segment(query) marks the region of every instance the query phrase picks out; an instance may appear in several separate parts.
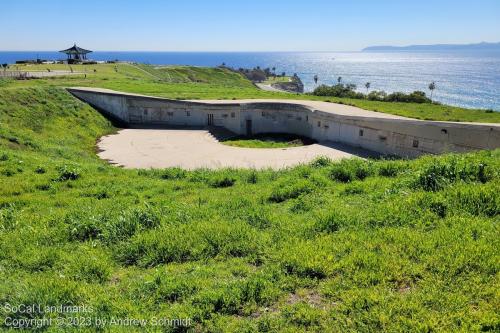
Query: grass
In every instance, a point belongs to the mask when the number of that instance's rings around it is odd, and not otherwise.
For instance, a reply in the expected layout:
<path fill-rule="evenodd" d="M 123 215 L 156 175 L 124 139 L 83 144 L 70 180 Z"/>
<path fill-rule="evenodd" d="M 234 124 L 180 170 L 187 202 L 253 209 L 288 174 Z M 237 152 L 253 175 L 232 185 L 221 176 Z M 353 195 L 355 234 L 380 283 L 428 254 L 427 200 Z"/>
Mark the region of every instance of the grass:
<path fill-rule="evenodd" d="M 36 86 L 41 87 L 54 86 L 58 87 L 77 86 L 91 86 L 176 99 L 236 99 L 261 98 L 304 99 L 326 101 L 356 106 L 364 109 L 414 118 L 430 120 L 500 123 L 500 112 L 493 112 L 485 110 L 477 110 L 433 104 L 397 103 L 362 100 L 321 97 L 304 94 L 295 94 L 263 91 L 259 89 L 239 74 L 220 68 L 212 68 L 177 66 L 167 66 L 157 67 L 135 64 L 99 64 L 97 65 L 72 65 L 73 71 L 87 73 L 86 79 L 83 74 L 61 77 L 22 81 L 8 80 L 0 80 L 0 88 L 32 87 Z M 30 71 L 63 70 L 69 70 L 68 65 L 19 65 L 17 69 Z"/>
<path fill-rule="evenodd" d="M 116 130 L 104 117 L 57 86 L 58 79 L 9 83 L 0 93 L 0 304 L 87 305 L 93 309 L 92 318 L 192 318 L 194 331 L 341 332 L 461 331 L 466 332 L 496 331 L 500 330 L 498 265 L 500 196 L 500 151 L 425 157 L 415 160 L 345 160 L 336 164 L 323 157 L 310 164 L 279 171 L 229 170 L 128 170 L 110 166 L 95 155 L 95 140 Z M 119 86 L 127 82 L 122 76 L 143 76 L 144 88 L 165 83 L 147 81 L 146 73 L 130 66 L 124 75 L 120 66 L 116 80 L 100 81 Z M 0 307 L 0 326 L 6 330 L 5 318 L 42 318 L 51 314 L 8 313 L 6 307 Z M 209 94 L 225 84 L 207 83 Z M 193 84 L 192 94 L 202 84 L 179 83 L 179 89 Z M 130 327 L 113 327 L 111 331 L 130 331 Z M 68 329 L 52 327 L 46 331 L 64 331 Z M 93 323 L 87 331 L 100 330 Z M 60 82 L 73 83 L 73 77 Z"/>
<path fill-rule="evenodd" d="M 287 148 L 298 147 L 314 143 L 314 141 L 307 138 L 294 135 L 284 134 L 260 134 L 249 137 L 241 136 L 234 137 L 220 142 L 226 145 L 243 148 Z"/>

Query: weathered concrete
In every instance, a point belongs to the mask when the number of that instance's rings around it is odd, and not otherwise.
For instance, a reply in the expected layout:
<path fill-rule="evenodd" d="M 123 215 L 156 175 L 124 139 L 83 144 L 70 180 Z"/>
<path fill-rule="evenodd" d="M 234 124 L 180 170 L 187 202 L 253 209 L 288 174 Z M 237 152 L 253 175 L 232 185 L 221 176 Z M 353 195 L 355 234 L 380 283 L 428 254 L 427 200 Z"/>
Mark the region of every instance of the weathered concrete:
<path fill-rule="evenodd" d="M 94 88 L 69 88 L 70 92 L 108 115 L 128 124 L 152 124 L 194 126 L 216 125 L 224 127 L 238 134 L 277 133 L 293 133 L 309 137 L 321 142 L 327 141 L 338 142 L 374 151 L 383 154 L 391 154 L 407 157 L 413 157 L 428 153 L 458 152 L 483 149 L 494 149 L 500 147 L 500 124 L 459 123 L 451 122 L 424 121 L 364 110 L 354 107 L 326 102 L 290 100 L 180 101 Z"/>
<path fill-rule="evenodd" d="M 182 128 L 172 129 L 123 129 L 116 134 L 103 137 L 98 144 L 100 157 L 114 164 L 129 168 L 154 168 L 181 167 L 185 169 L 207 168 L 214 169 L 230 167 L 235 168 L 254 168 L 259 169 L 268 168 L 279 169 L 303 163 L 307 163 L 320 156 L 326 156 L 334 160 L 356 156 L 366 157 L 369 152 L 339 144 L 328 142 L 306 146 L 289 148 L 261 149 L 232 147 L 220 143 L 208 130 L 195 128 L 191 129 Z"/>

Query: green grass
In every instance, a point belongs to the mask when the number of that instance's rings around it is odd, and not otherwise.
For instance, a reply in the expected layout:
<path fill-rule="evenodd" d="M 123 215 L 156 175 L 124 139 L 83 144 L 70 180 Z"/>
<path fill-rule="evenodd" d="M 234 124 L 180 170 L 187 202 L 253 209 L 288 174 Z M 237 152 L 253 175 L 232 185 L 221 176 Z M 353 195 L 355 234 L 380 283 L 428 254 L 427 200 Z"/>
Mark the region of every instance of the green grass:
<path fill-rule="evenodd" d="M 95 156 L 95 142 L 100 136 L 116 131 L 104 117 L 48 80 L 10 83 L 10 88 L 0 90 L 0 304 L 85 305 L 92 307 L 91 317 L 106 318 L 192 317 L 196 331 L 339 332 L 408 331 L 465 332 L 498 331 L 500 327 L 499 263 L 500 151 L 389 161 L 346 160 L 337 164 L 323 158 L 312 163 L 280 171 L 224 170 L 127 170 L 111 166 Z M 0 325 L 5 329 L 4 318 L 41 318 L 43 314 L 10 314 L 0 305 Z M 127 327 L 112 327 L 111 331 L 130 331 Z M 130 75 L 143 75 L 130 67 Z M 68 331 L 51 327 L 50 332 Z M 119 80 L 107 84 L 124 84 Z"/>
<path fill-rule="evenodd" d="M 287 148 L 298 147 L 314 143 L 313 141 L 307 138 L 302 137 L 294 135 L 284 134 L 259 134 L 261 135 L 251 136 L 252 137 L 239 136 L 222 141 L 223 144 L 236 147 L 247 148 Z"/>
<path fill-rule="evenodd" d="M 88 77 L 84 78 L 84 74 L 60 77 L 21 81 L 9 80 L 0 80 L 0 88 L 10 88 L 39 86 L 43 87 L 52 86 L 60 87 L 77 86 L 91 86 L 176 99 L 232 99 L 265 98 L 300 99 L 328 101 L 356 106 L 364 109 L 414 118 L 431 120 L 500 123 L 500 112 L 477 110 L 433 104 L 397 103 L 321 97 L 304 94 L 296 94 L 264 91 L 259 89 L 239 74 L 220 68 L 212 68 L 177 66 L 169 66 L 157 67 L 144 65 L 124 64 L 99 64 L 97 65 L 71 65 L 75 72 L 86 72 Z M 18 66 L 18 70 L 39 71 L 45 71 L 48 67 L 52 70 L 69 70 L 68 65 L 29 65 L 27 66 Z"/>

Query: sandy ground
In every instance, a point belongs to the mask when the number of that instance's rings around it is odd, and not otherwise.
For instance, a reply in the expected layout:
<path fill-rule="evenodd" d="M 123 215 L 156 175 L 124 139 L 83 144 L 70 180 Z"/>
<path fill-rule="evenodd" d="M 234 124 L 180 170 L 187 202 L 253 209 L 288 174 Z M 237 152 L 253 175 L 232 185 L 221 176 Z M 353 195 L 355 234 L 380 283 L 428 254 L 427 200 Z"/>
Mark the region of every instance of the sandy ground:
<path fill-rule="evenodd" d="M 326 156 L 332 159 L 339 159 L 357 156 L 365 157 L 370 156 L 370 152 L 335 143 L 329 142 L 300 147 L 266 149 L 242 148 L 227 146 L 220 143 L 207 130 L 199 129 L 123 129 L 116 134 L 103 137 L 98 144 L 100 151 L 98 155 L 112 163 L 128 168 L 156 168 L 181 167 L 185 169 L 208 168 L 213 169 L 229 167 L 234 168 L 269 168 L 278 169 L 308 162 L 320 156 Z"/>

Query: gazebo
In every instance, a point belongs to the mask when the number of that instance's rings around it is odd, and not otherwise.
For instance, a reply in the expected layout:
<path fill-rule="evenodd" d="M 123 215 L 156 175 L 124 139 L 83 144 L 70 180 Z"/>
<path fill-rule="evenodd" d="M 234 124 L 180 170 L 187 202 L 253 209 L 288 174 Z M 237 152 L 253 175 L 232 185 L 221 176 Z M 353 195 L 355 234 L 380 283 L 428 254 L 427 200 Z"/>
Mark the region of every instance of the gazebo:
<path fill-rule="evenodd" d="M 75 42 L 74 46 L 65 50 L 59 51 L 59 52 L 67 54 L 68 60 L 68 62 L 75 62 L 87 60 L 87 54 L 93 52 L 89 50 L 88 50 L 78 47 Z"/>

